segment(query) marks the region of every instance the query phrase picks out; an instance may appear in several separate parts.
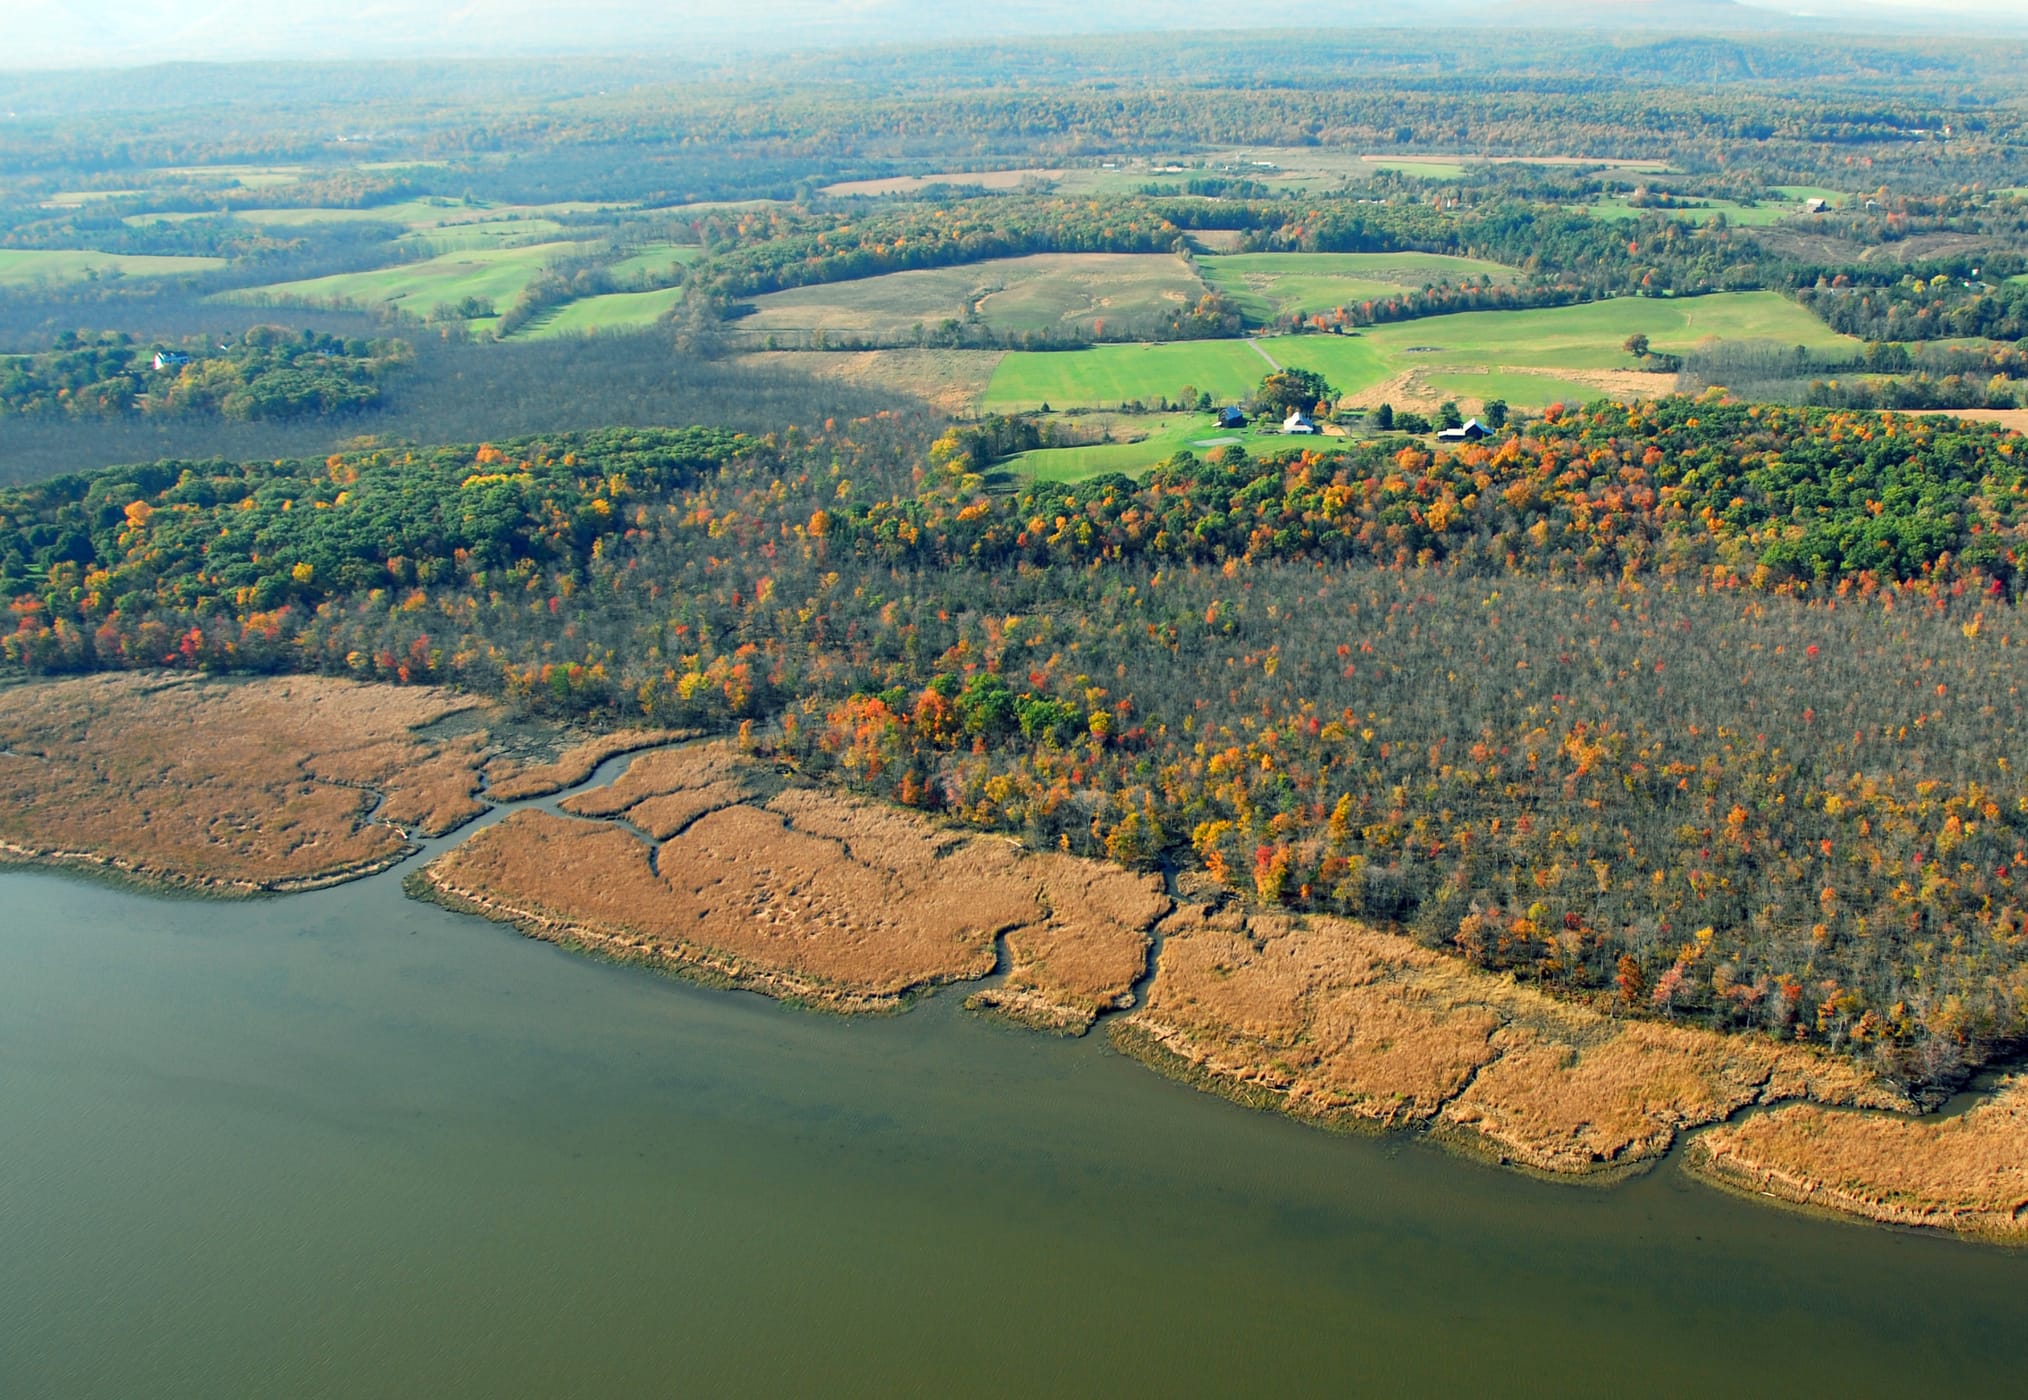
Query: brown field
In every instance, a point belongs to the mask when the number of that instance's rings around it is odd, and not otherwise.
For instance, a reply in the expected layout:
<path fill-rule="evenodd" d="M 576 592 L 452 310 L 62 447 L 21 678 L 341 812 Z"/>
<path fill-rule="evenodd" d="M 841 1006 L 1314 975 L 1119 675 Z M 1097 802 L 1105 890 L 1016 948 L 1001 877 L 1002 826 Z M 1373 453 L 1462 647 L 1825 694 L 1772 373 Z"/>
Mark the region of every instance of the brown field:
<path fill-rule="evenodd" d="M 1029 168 L 1025 169 L 976 172 L 949 172 L 918 176 L 902 176 L 834 183 L 822 188 L 819 193 L 831 196 L 886 196 L 917 192 L 939 185 L 976 186 L 991 190 L 1017 189 L 1025 180 L 1052 181 L 1061 178 L 1063 171 L 1054 169 Z"/>
<path fill-rule="evenodd" d="M 1720 1120 L 1751 1104 L 1806 1098 L 1827 1103 L 1905 1108 L 1900 1096 L 1851 1067 L 1796 1047 L 1613 1018 L 1469 968 L 1398 937 L 1341 920 L 1210 914 L 1194 906 L 1172 915 L 1146 1007 L 1116 1025 L 1121 1047 L 1215 1090 L 1331 1124 L 1417 1127 L 1512 1164 L 1547 1173 L 1584 1175 L 1632 1170 L 1662 1155 L 1686 1127 Z"/>
<path fill-rule="evenodd" d="M 1995 410 L 1985 409 L 1967 410 L 1920 410 L 1908 411 L 1913 416 L 1943 416 L 1957 418 L 1969 423 L 1995 423 L 2006 429 L 2016 432 L 2028 432 L 2028 409 Z"/>
<path fill-rule="evenodd" d="M 893 350 L 814 352 L 766 351 L 739 356 L 738 362 L 776 370 L 787 369 L 856 386 L 874 388 L 920 399 L 940 411 L 956 415 L 970 415 L 985 392 L 1004 351 L 897 349 Z"/>
<path fill-rule="evenodd" d="M 1692 1171 L 1735 1189 L 1763 1193 L 1801 1205 L 1889 1224 L 1940 1229 L 1977 1237 L 2028 1244 L 2028 1076 L 2014 1076 L 1991 1097 L 1958 1117 L 1930 1120 L 1833 1110 L 1800 1103 L 1705 1131 L 1693 1141 L 1689 1160 Z"/>
<path fill-rule="evenodd" d="M 553 762 L 532 765 L 508 756 L 495 757 L 485 765 L 486 793 L 495 800 L 506 802 L 548 796 L 586 781 L 603 762 L 626 753 L 672 743 L 691 737 L 690 732 L 663 730 L 624 730 L 584 740 L 558 755 Z"/>
<path fill-rule="evenodd" d="M 1035 254 L 945 267 L 901 271 L 859 279 L 799 287 L 753 297 L 753 312 L 736 322 L 742 345 L 773 333 L 794 349 L 797 338 L 813 332 L 888 341 L 915 339 L 917 329 L 972 317 L 1001 332 L 1057 331 L 1109 321 L 1117 326 L 1155 318 L 1196 302 L 1207 289 L 1187 264 L 1171 254 Z"/>
<path fill-rule="evenodd" d="M 523 811 L 430 865 L 423 879 L 444 902 L 516 924 L 531 935 L 676 967 L 766 993 L 844 1011 L 894 1009 L 919 988 L 982 977 L 995 968 L 997 938 L 1007 936 L 1011 972 L 1005 984 L 983 992 L 978 1005 L 1055 1029 L 1084 1030 L 1104 1007 L 1121 1004 L 1146 968 L 1147 928 L 1169 908 L 1153 881 L 1094 863 L 1025 854 L 1010 843 L 944 829 L 916 814 L 827 792 L 792 788 L 763 796 L 781 780 L 746 762 L 726 743 L 645 754 L 616 783 L 568 799 L 566 810 L 594 819 L 621 816 L 652 841 L 609 824 Z"/>
<path fill-rule="evenodd" d="M 483 734 L 431 739 L 414 731 L 481 702 L 432 688 L 396 689 L 314 677 L 227 683 L 180 677 L 122 674 L 0 689 L 0 852 L 9 858 L 116 870 L 152 881 L 228 893 L 310 887 L 385 867 L 408 850 L 407 827 L 432 834 L 446 832 L 483 809 L 474 797 Z"/>

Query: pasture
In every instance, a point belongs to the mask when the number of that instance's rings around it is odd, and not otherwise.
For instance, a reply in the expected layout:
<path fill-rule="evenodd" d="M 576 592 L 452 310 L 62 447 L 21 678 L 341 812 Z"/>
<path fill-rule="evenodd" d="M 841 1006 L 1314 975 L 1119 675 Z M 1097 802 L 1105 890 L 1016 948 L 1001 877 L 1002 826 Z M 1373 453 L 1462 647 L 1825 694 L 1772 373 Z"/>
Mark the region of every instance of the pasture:
<path fill-rule="evenodd" d="M 1119 440 L 1088 445 L 1040 449 L 1011 457 L 996 466 L 992 484 L 1014 488 L 1040 480 L 1072 483 L 1109 473 L 1136 476 L 1186 450 L 1203 457 L 1227 445 L 1238 444 L 1251 454 L 1302 448 L 1321 453 L 1345 451 L 1354 440 L 1339 436 L 1286 437 L 1274 426 L 1252 426 L 1232 433 L 1220 428 L 1212 415 L 1190 413 L 1144 416 L 1068 417 L 1063 422 L 1088 426 L 1097 421 Z"/>
<path fill-rule="evenodd" d="M 676 268 L 694 263 L 702 256 L 702 249 L 696 245 L 652 244 L 637 248 L 609 265 L 609 271 L 616 279 L 645 278 L 651 281 L 668 281 L 676 276 Z"/>
<path fill-rule="evenodd" d="M 1236 302 L 1250 322 L 1259 324 L 1284 315 L 1313 313 L 1360 301 L 1384 299 L 1441 280 L 1511 282 L 1513 270 L 1495 263 L 1436 254 L 1408 253 L 1239 253 L 1201 256 L 1198 265 L 1206 281 Z"/>
<path fill-rule="evenodd" d="M 1044 332 L 1140 325 L 1197 302 L 1205 288 L 1180 259 L 1166 254 L 1047 254 L 943 268 L 905 271 L 865 279 L 790 289 L 753 298 L 754 312 L 737 323 L 745 333 L 823 333 L 887 341 L 912 337 L 917 327 L 932 328 L 945 320 L 979 319 L 1000 333 Z"/>
<path fill-rule="evenodd" d="M 224 265 L 224 260 L 214 257 L 117 254 L 78 250 L 0 249 L 0 287 L 52 286 L 113 277 L 164 277 L 207 271 Z"/>
<path fill-rule="evenodd" d="M 986 411 L 1100 406 L 1177 397 L 1186 384 L 1225 400 L 1241 397 L 1268 371 L 1269 362 L 1321 372 L 1345 397 L 1406 403 L 1503 398 L 1521 408 L 1586 399 L 1653 380 L 1653 392 L 1667 392 L 1674 380 L 1658 375 L 1624 378 L 1642 367 L 1622 348 L 1629 335 L 1646 334 L 1654 351 L 1684 352 L 1707 340 L 1745 340 L 1804 346 L 1827 358 L 1855 357 L 1861 348 L 1776 292 L 1752 292 L 1689 298 L 1629 298 L 1540 310 L 1468 312 L 1390 324 L 1351 335 L 1304 335 L 1252 341 L 1206 341 L 1156 345 L 1111 345 L 1066 352 L 1009 354 L 1003 358 L 979 406 Z"/>
<path fill-rule="evenodd" d="M 578 250 L 582 245 L 569 242 L 554 242 L 523 247 L 469 249 L 392 267 L 257 287 L 232 294 L 232 300 L 317 305 L 388 306 L 423 318 L 439 305 L 455 304 L 467 297 L 484 298 L 503 311 L 549 261 Z"/>
<path fill-rule="evenodd" d="M 552 240 L 565 231 L 562 224 L 546 219 L 509 219 L 452 223 L 413 231 L 402 235 L 398 241 L 404 244 L 426 246 L 434 254 L 481 248 L 497 248 L 517 243 Z"/>
<path fill-rule="evenodd" d="M 1805 212 L 1803 200 L 1745 205 L 1725 198 L 1694 196 L 1695 202 L 1687 207 L 1657 208 L 1634 206 L 1626 197 L 1611 197 L 1578 207 L 1580 211 L 1593 218 L 1631 220 L 1645 214 L 1659 215 L 1674 221 L 1700 225 L 1709 222 L 1722 213 L 1730 224 L 1752 227 L 1763 227 Z"/>
<path fill-rule="evenodd" d="M 978 406 L 985 412 L 1033 410 L 1046 404 L 1058 407 L 1096 407 L 1179 397 L 1185 385 L 1211 394 L 1222 403 L 1244 397 L 1270 368 L 1250 341 L 1210 340 L 1151 344 L 1115 344 L 1060 352 L 1013 352 L 1002 357 Z"/>
<path fill-rule="evenodd" d="M 674 287 L 650 291 L 599 295 L 568 303 L 531 322 L 509 339 L 518 340 L 546 339 L 610 331 L 640 330 L 654 326 L 683 299 L 684 288 Z"/>

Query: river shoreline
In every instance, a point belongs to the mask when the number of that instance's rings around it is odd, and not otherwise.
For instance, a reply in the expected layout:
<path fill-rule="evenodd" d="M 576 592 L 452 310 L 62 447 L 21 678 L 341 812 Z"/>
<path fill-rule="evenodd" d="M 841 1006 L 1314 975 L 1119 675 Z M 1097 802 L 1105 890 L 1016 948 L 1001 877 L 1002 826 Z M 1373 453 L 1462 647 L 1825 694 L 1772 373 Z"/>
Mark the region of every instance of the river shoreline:
<path fill-rule="evenodd" d="M 1798 1047 L 1618 1017 L 1474 970 L 1379 929 L 1170 899 L 1157 879 L 956 829 L 916 813 L 801 784 L 720 742 L 675 731 L 625 731 L 507 758 L 481 729 L 443 735 L 438 722 L 485 706 L 469 697 L 301 679 L 228 684 L 102 678 L 38 688 L 71 729 L 64 743 L 43 739 L 17 710 L 0 777 L 93 836 L 89 810 L 49 808 L 51 784 L 103 814 L 107 848 L 131 828 L 157 842 L 152 855 L 34 841 L 35 813 L 14 812 L 0 865 L 52 869 L 159 895 L 240 900 L 314 891 L 376 876 L 430 853 L 401 883 L 407 895 L 590 956 L 839 1015 L 892 1015 L 946 986 L 972 984 L 967 1011 L 1043 1034 L 1077 1037 L 1102 1026 L 1113 1049 L 1170 1079 L 1327 1130 L 1421 1136 L 1457 1154 L 1546 1180 L 1605 1185 L 1647 1172 L 1678 1146 L 1689 1177 L 1752 1200 L 1777 1200 L 1832 1217 L 2028 1245 L 2028 1092 L 2017 1084 L 1948 1122 L 1907 1115 L 1907 1098 L 1853 1064 Z M 156 713 L 152 732 L 188 729 L 172 768 L 131 746 L 111 750 L 121 786 L 93 790 L 77 757 Z M 276 724 L 316 727 L 319 747 L 273 732 Z"/>

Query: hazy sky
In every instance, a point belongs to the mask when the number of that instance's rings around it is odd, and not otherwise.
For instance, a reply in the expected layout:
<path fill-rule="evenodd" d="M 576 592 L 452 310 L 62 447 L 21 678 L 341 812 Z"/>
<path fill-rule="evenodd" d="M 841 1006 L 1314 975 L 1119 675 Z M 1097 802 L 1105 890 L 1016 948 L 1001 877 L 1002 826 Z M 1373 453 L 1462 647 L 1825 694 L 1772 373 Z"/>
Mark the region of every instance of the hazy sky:
<path fill-rule="evenodd" d="M 1257 15 L 1281 25 L 1420 21 L 1492 5 L 1493 0 L 1290 0 L 1262 13 L 1208 0 L 1023 0 L 996 6 L 963 6 L 944 0 L 349 0 L 0 0 L 0 68 L 124 64 L 172 58 L 337 57 L 402 51 L 443 52 L 541 48 L 668 49 L 732 37 L 805 46 L 813 42 L 1122 28 L 1241 26 Z M 2025 0 L 1870 0 L 1870 7 L 1886 17 L 1989 17 L 2021 23 Z M 1849 17 L 1862 12 L 1843 0 L 1751 0 L 1762 8 Z M 1529 6 L 1507 0 L 1498 8 L 1508 17 Z M 1668 14 L 1667 0 L 1643 11 Z"/>

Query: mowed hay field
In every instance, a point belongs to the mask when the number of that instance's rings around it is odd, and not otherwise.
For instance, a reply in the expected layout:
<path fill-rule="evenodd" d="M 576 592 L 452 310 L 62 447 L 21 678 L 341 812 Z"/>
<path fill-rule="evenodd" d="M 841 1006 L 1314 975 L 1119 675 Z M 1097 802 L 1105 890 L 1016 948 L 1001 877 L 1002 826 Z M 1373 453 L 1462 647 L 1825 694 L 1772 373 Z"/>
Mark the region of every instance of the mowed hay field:
<path fill-rule="evenodd" d="M 1211 393 L 1216 400 L 1230 401 L 1247 395 L 1271 367 L 1249 341 L 1211 340 L 1149 344 L 1102 345 L 1074 351 L 1009 353 L 1002 357 L 978 405 L 988 412 L 1031 410 L 1041 407 L 1100 407 L 1179 396 L 1184 386 Z"/>
<path fill-rule="evenodd" d="M 997 331 L 1016 333 L 1091 328 L 1102 322 L 1125 327 L 1152 320 L 1197 302 L 1206 287 L 1179 258 L 1164 254 L 1047 254 L 946 268 L 913 270 L 858 280 L 791 289 L 754 298 L 755 312 L 736 323 L 745 334 L 822 332 L 879 339 L 903 337 L 946 320 L 975 315 Z"/>
<path fill-rule="evenodd" d="M 234 295 L 234 299 L 322 305 L 389 305 L 418 316 L 427 316 L 438 304 L 454 304 L 469 296 L 487 298 L 503 311 L 549 261 L 577 250 L 581 245 L 569 242 L 554 242 L 523 247 L 470 249 L 387 268 L 256 287 Z"/>
<path fill-rule="evenodd" d="M 0 249 L 0 287 L 64 284 L 111 276 L 128 277 L 160 277 L 200 272 L 223 266 L 225 260 L 213 257 L 115 254 L 84 250 L 42 250 Z"/>
<path fill-rule="evenodd" d="M 1319 312 L 1360 301 L 1385 299 L 1443 279 L 1455 283 L 1470 281 L 1512 282 L 1513 270 L 1496 263 L 1442 255 L 1411 253 L 1243 253 L 1200 257 L 1199 267 L 1206 281 L 1236 302 L 1250 321 L 1260 323 L 1281 315 Z"/>
<path fill-rule="evenodd" d="M 534 321 L 509 339 L 514 341 L 552 338 L 609 331 L 637 330 L 653 326 L 677 306 L 683 298 L 683 287 L 674 287 L 652 291 L 598 295 L 569 303 Z"/>
<path fill-rule="evenodd" d="M 985 411 L 1109 406 L 1176 396 L 1186 383 L 1222 399 L 1245 395 L 1274 363 L 1320 371 L 1345 398 L 1358 402 L 1389 400 L 1398 406 L 1455 397 L 1461 403 L 1501 397 L 1520 408 L 1628 392 L 1631 385 L 1653 380 L 1653 393 L 1668 392 L 1674 381 L 1663 374 L 1627 378 L 1641 367 L 1622 347 L 1629 335 L 1645 333 L 1656 351 L 1682 352 L 1709 340 L 1741 340 L 1805 346 L 1822 355 L 1856 357 L 1862 347 L 1775 292 L 1753 292 L 1678 299 L 1632 298 L 1541 310 L 1469 312 L 1374 327 L 1352 336 L 1316 335 L 1259 340 L 1108 346 L 1066 352 L 1005 355 L 979 405 Z"/>

